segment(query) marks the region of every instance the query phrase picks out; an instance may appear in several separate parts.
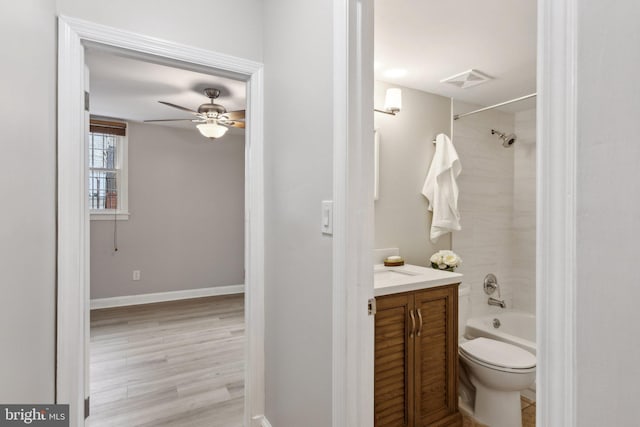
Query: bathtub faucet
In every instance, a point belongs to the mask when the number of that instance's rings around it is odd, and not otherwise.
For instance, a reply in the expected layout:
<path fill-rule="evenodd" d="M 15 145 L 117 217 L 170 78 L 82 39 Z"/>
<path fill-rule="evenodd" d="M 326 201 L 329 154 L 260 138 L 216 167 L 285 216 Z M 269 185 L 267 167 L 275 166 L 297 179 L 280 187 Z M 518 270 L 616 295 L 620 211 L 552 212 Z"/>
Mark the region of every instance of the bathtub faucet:
<path fill-rule="evenodd" d="M 506 308 L 506 304 L 504 300 L 502 299 L 498 299 L 493 297 L 489 297 L 488 302 L 489 305 L 494 306 L 498 306 L 502 308 Z"/>
<path fill-rule="evenodd" d="M 500 289 L 497 278 L 494 274 L 490 273 L 485 276 L 483 285 L 484 291 L 486 294 L 490 296 L 488 300 L 488 304 L 492 306 L 498 306 L 502 308 L 506 308 L 506 304 L 504 299 L 500 299 Z M 498 299 L 491 296 L 497 289 L 498 293 Z"/>

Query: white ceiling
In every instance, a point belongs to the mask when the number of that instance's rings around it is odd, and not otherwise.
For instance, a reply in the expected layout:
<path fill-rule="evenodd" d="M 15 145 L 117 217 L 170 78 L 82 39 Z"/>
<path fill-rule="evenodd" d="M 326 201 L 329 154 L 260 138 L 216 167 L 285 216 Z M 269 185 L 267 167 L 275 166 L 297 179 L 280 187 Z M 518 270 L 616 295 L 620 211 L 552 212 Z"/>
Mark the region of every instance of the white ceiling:
<path fill-rule="evenodd" d="M 490 105 L 534 92 L 536 88 L 536 0 L 405 0 L 401 1 L 375 0 L 375 43 L 376 79 L 481 105 Z M 191 114 L 157 103 L 162 100 L 194 109 L 208 100 L 201 91 L 208 87 L 220 88 L 222 93 L 217 102 L 231 111 L 246 109 L 245 82 L 129 57 L 93 48 L 87 48 L 86 61 L 91 73 L 91 114 L 137 121 L 151 119 L 191 118 Z M 474 87 L 462 89 L 439 81 L 472 68 L 491 76 L 495 79 Z M 524 101 L 502 108 L 512 112 L 531 108 L 535 101 Z M 385 72 L 394 69 L 405 69 L 407 74 L 399 77 L 388 77 Z M 161 125 L 194 128 L 191 122 L 178 122 Z"/>
<path fill-rule="evenodd" d="M 189 113 L 158 103 L 161 100 L 196 110 L 200 104 L 208 103 L 209 99 L 203 93 L 203 89 L 211 87 L 221 89 L 221 95 L 215 102 L 223 106 L 229 111 L 244 110 L 246 106 L 245 83 L 237 80 L 160 64 L 108 52 L 94 48 L 87 48 L 85 58 L 90 71 L 90 90 L 91 94 L 90 113 L 94 115 L 137 121 L 164 119 L 190 119 L 194 117 Z M 195 125 L 189 121 L 182 122 L 170 122 L 154 125 L 177 127 L 192 129 L 197 132 Z M 230 128 L 230 133 L 242 134 L 245 130 Z"/>
<path fill-rule="evenodd" d="M 405 0 L 401 1 L 375 0 L 375 41 L 376 79 L 449 97 L 463 101 L 483 105 L 490 105 L 536 92 L 536 0 Z M 495 79 L 474 87 L 463 89 L 439 81 L 470 69 L 477 69 Z M 504 110 L 517 111 L 533 108 L 535 100 L 513 103 Z M 406 69 L 406 75 L 401 77 L 388 77 L 385 72 L 393 69 Z"/>

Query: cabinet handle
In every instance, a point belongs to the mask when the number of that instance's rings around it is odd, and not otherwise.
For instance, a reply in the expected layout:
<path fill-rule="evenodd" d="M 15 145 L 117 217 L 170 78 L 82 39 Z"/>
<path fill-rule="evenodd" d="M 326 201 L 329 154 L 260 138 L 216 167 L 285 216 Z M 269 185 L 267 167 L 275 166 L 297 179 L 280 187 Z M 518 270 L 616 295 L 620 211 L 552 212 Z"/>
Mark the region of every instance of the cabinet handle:
<path fill-rule="evenodd" d="M 417 334 L 418 337 L 422 336 L 421 335 L 423 325 L 423 321 L 420 308 L 419 308 L 415 311 L 417 311 L 419 322 L 419 328 Z"/>
<path fill-rule="evenodd" d="M 410 310 L 410 316 L 412 325 L 411 330 L 409 336 L 411 338 L 413 338 L 414 333 L 416 324 L 415 323 L 415 317 L 413 311 L 414 310 Z"/>

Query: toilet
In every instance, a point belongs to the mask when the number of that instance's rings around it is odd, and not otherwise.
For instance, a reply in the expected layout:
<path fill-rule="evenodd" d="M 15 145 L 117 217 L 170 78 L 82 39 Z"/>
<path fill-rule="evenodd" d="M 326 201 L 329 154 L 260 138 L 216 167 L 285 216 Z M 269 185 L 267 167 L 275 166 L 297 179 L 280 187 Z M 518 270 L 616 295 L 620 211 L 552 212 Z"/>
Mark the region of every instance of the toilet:
<path fill-rule="evenodd" d="M 469 314 L 469 288 L 459 288 L 459 337 L 460 391 L 461 409 L 469 411 L 476 420 L 491 427 L 521 427 L 521 415 L 520 392 L 526 389 L 535 381 L 536 367 L 536 357 L 522 348 L 506 343 L 483 337 L 467 340 L 464 336 L 465 325 Z"/>

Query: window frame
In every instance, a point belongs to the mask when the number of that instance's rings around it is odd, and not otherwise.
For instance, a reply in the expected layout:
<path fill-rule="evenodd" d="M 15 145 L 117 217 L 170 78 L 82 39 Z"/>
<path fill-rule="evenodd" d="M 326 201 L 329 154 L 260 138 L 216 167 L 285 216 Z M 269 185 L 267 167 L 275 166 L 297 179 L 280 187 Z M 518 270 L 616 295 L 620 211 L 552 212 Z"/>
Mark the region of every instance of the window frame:
<path fill-rule="evenodd" d="M 128 150 L 128 132 L 125 132 L 125 135 L 116 135 L 118 139 L 116 157 L 117 155 L 116 164 L 121 167 L 116 168 L 117 174 L 117 209 L 89 209 L 90 216 L 90 220 L 128 220 L 130 215 L 128 204 L 128 159 L 129 155 Z M 87 157 L 87 183 L 89 179 L 90 171 L 94 168 L 90 168 Z M 119 120 L 116 122 L 124 124 L 126 129 L 129 130 L 129 123 Z M 91 132 L 89 129 L 88 138 L 91 139 Z M 89 140 L 87 140 L 87 147 L 89 147 Z M 95 119 L 92 116 L 91 120 Z"/>

